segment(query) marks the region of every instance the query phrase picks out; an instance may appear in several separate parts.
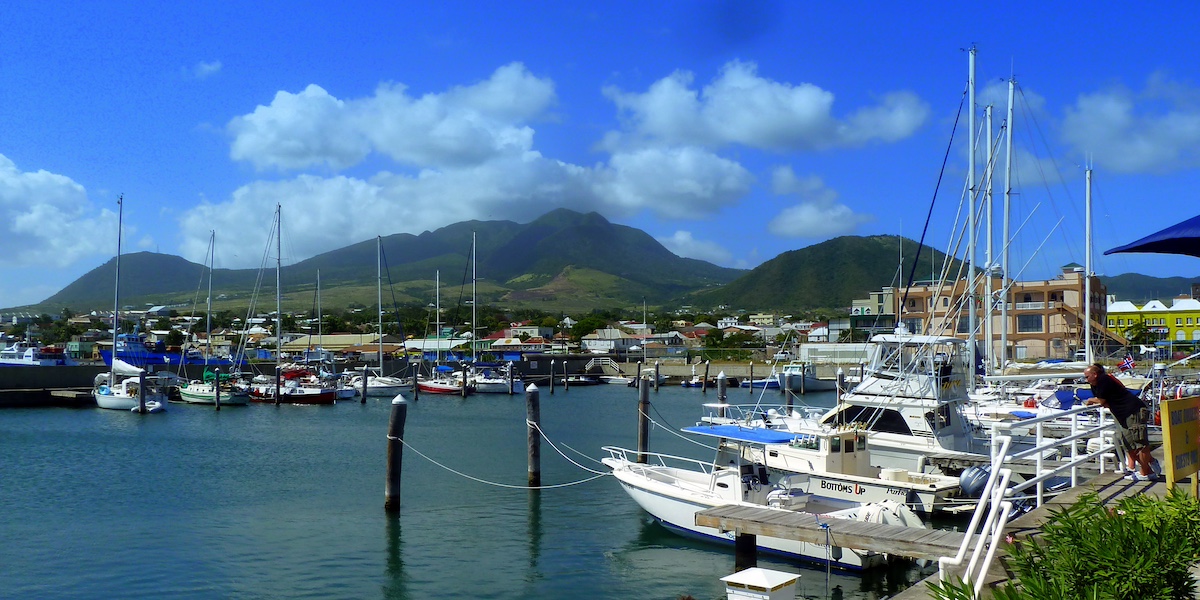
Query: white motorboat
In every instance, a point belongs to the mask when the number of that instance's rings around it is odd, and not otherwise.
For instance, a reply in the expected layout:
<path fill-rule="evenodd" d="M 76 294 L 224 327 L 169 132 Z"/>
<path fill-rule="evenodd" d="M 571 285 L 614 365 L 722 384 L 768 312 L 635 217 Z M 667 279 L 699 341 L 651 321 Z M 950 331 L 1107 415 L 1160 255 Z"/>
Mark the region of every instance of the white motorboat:
<path fill-rule="evenodd" d="M 206 370 L 202 380 L 191 380 L 176 386 L 181 401 L 193 404 L 215 405 L 219 399 L 221 405 L 248 405 L 250 397 L 250 389 L 242 385 L 235 384 L 233 376 L 229 374 L 220 374 L 220 381 L 217 381 L 217 373 Z"/>
<path fill-rule="evenodd" d="M 832 498 L 810 492 L 812 482 L 807 474 L 788 474 L 772 482 L 764 466 L 748 464 L 726 466 L 687 458 L 655 453 L 645 453 L 647 464 L 637 462 L 638 452 L 616 447 L 604 447 L 609 454 L 603 461 L 634 501 L 664 526 L 684 535 L 715 541 L 733 543 L 734 533 L 695 525 L 696 512 L 720 506 L 731 505 L 770 508 L 811 514 L 817 519 L 853 519 L 925 528 L 919 517 L 901 503 L 891 500 L 873 503 L 863 503 Z M 795 559 L 848 570 L 861 570 L 886 564 L 886 555 L 870 552 L 845 551 L 832 545 L 815 544 L 759 535 L 755 541 L 761 550 Z"/>
<path fill-rule="evenodd" d="M 736 462 L 764 465 L 774 475 L 803 474 L 809 477 L 809 489 L 821 495 L 849 501 L 865 502 L 898 501 L 918 512 L 930 513 L 950 507 L 960 488 L 959 478 L 947 475 L 916 473 L 900 468 L 883 469 L 873 465 L 867 442 L 871 432 L 850 427 L 837 428 L 823 427 L 800 433 L 759 428 L 748 428 L 733 424 L 702 423 L 696 426 L 683 428 L 685 432 L 719 439 L 717 464 Z"/>
<path fill-rule="evenodd" d="M 18 341 L 0 350 L 0 366 L 60 366 L 73 365 L 76 363 L 64 353 L 62 348 L 51 346 L 44 347 L 36 343 Z"/>
<path fill-rule="evenodd" d="M 836 390 L 836 381 L 829 379 L 821 379 L 816 376 L 815 364 L 799 362 L 790 362 L 783 365 L 777 376 L 778 384 L 780 389 L 787 389 L 793 392 L 801 393 Z"/>

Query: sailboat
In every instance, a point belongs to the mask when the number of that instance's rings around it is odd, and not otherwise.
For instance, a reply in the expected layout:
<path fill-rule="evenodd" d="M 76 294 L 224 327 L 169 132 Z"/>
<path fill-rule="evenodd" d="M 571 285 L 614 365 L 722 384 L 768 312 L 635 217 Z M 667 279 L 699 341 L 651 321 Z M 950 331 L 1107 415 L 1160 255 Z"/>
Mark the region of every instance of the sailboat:
<path fill-rule="evenodd" d="M 190 380 L 177 387 L 181 401 L 188 403 L 214 405 L 218 403 L 225 405 L 247 405 L 249 401 L 249 390 L 241 386 L 232 385 L 233 374 L 205 369 L 202 380 Z M 211 342 L 212 288 L 212 273 L 215 260 L 214 252 L 215 246 L 215 230 L 210 232 L 210 240 L 207 259 L 208 277 L 208 292 L 206 322 L 206 336 L 205 359 L 206 365 L 212 346 Z"/>
<path fill-rule="evenodd" d="M 371 375 L 368 367 L 363 366 L 363 374 L 351 378 L 350 385 L 361 394 L 363 387 L 363 377 L 366 377 L 366 395 L 392 397 L 411 388 L 410 384 L 402 378 L 382 375 L 384 355 L 383 344 L 384 333 L 383 328 L 382 286 L 382 238 L 377 235 L 377 291 L 378 313 L 378 344 L 379 370 L 376 375 Z"/>
<path fill-rule="evenodd" d="M 165 410 L 167 399 L 166 394 L 148 380 L 145 370 L 129 364 L 114 356 L 110 364 L 110 370 L 107 374 L 101 373 L 95 378 L 93 393 L 97 406 L 101 408 L 146 413 L 160 412 Z M 120 313 L 119 294 L 120 276 L 121 234 L 123 215 L 123 195 L 118 200 L 118 218 L 117 249 L 115 263 L 115 273 L 113 326 L 113 341 L 115 349 L 120 327 Z"/>
<path fill-rule="evenodd" d="M 276 266 L 276 308 L 275 317 L 276 335 L 275 374 L 274 378 L 259 376 L 251 382 L 250 393 L 252 401 L 297 404 L 334 404 L 336 400 L 336 391 L 333 387 L 323 386 L 317 376 L 304 369 L 289 369 L 285 371 L 280 362 L 282 341 L 281 278 L 281 205 L 277 204 L 275 216 Z"/>

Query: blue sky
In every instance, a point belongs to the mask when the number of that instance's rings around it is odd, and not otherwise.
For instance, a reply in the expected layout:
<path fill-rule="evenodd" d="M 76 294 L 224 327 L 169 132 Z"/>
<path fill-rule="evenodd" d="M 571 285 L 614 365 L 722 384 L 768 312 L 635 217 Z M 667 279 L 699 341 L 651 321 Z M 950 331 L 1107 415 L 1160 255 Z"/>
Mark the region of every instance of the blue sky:
<path fill-rule="evenodd" d="M 993 105 L 995 137 L 1007 111 L 1007 79 L 1015 78 L 1011 272 L 1020 279 L 1051 278 L 1064 263 L 1084 263 L 1084 166 L 1092 164 L 1095 272 L 1193 276 L 1200 272 L 1200 258 L 1100 253 L 1200 213 L 1200 67 L 1194 5 L 1168 2 L 1117 8 L 1069 3 L 964 3 L 614 2 L 37 3 L 18 0 L 0 15 L 0 204 L 0 308 L 41 301 L 115 254 L 117 195 L 124 194 L 124 251 L 155 250 L 203 262 L 210 230 L 217 230 L 217 267 L 254 267 L 260 263 L 275 204 L 282 203 L 286 263 L 381 235 L 422 232 L 467 219 L 528 221 L 558 206 L 601 213 L 611 221 L 643 229 L 678 254 L 742 269 L 842 234 L 920 237 L 967 83 L 967 47 L 977 46 L 977 107 Z M 963 108 L 925 240 L 938 249 L 949 249 L 963 219 L 960 202 L 967 172 L 967 115 Z M 999 169 L 995 188 L 997 241 L 1004 174 Z"/>

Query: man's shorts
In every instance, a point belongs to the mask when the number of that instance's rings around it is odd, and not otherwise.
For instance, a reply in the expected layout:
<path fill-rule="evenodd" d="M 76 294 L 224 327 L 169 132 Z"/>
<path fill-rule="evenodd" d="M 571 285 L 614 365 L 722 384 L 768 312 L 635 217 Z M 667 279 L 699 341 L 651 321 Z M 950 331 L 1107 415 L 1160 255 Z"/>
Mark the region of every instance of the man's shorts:
<path fill-rule="evenodd" d="M 1125 427 L 1118 423 L 1117 434 L 1118 445 L 1127 452 L 1129 452 L 1149 446 L 1147 423 L 1149 419 L 1149 408 L 1141 408 L 1127 417 Z"/>

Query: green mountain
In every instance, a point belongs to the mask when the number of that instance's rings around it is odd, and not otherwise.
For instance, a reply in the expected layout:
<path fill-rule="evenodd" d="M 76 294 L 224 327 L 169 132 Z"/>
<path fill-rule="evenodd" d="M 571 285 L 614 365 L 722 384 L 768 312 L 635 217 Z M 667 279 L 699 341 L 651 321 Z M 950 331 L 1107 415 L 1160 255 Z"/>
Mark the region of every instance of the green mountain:
<path fill-rule="evenodd" d="M 921 263 L 914 277 L 915 281 L 928 281 L 934 269 L 941 267 L 946 254 L 926 246 L 917 258 L 917 242 L 895 236 L 843 236 L 797 250 L 786 252 L 763 264 L 721 288 L 693 294 L 693 303 L 704 305 L 723 305 L 751 310 L 786 311 L 822 308 L 848 308 L 854 299 L 866 298 L 867 293 L 888 286 L 898 287 L 907 281 L 915 260 Z M 951 273 L 957 273 L 960 261 L 953 260 Z M 903 269 L 898 268 L 903 253 Z"/>
<path fill-rule="evenodd" d="M 648 234 L 630 227 L 612 224 L 599 214 L 557 209 L 526 225 L 507 221 L 469 221 L 418 234 L 395 234 L 382 239 L 388 289 L 398 289 L 398 302 L 432 302 L 435 274 L 440 273 L 443 296 L 471 285 L 470 259 L 474 234 L 480 302 L 518 304 L 536 302 L 539 306 L 576 310 L 600 306 L 640 304 L 644 297 L 653 303 L 666 302 L 679 295 L 729 282 L 744 272 L 674 255 Z M 282 267 L 281 280 L 289 307 L 312 298 L 319 270 L 323 301 L 327 306 L 376 304 L 377 240 L 367 240 Z M 141 307 L 147 304 L 189 305 L 207 295 L 204 267 L 175 256 L 144 252 L 121 256 L 121 304 Z M 86 274 L 33 309 L 42 312 L 103 310 L 112 306 L 115 258 Z M 261 275 L 264 289 L 274 289 L 274 273 L 265 274 L 256 269 L 217 269 L 213 274 L 213 296 L 221 302 L 246 304 Z"/>
<path fill-rule="evenodd" d="M 1099 279 L 1105 284 L 1108 294 L 1115 295 L 1118 300 L 1128 300 L 1138 304 L 1155 299 L 1161 300 L 1170 305 L 1168 300 L 1179 295 L 1190 295 L 1192 282 L 1200 282 L 1200 277 L 1177 277 L 1159 278 L 1133 273 L 1128 273 L 1112 277 L 1103 276 Z"/>

